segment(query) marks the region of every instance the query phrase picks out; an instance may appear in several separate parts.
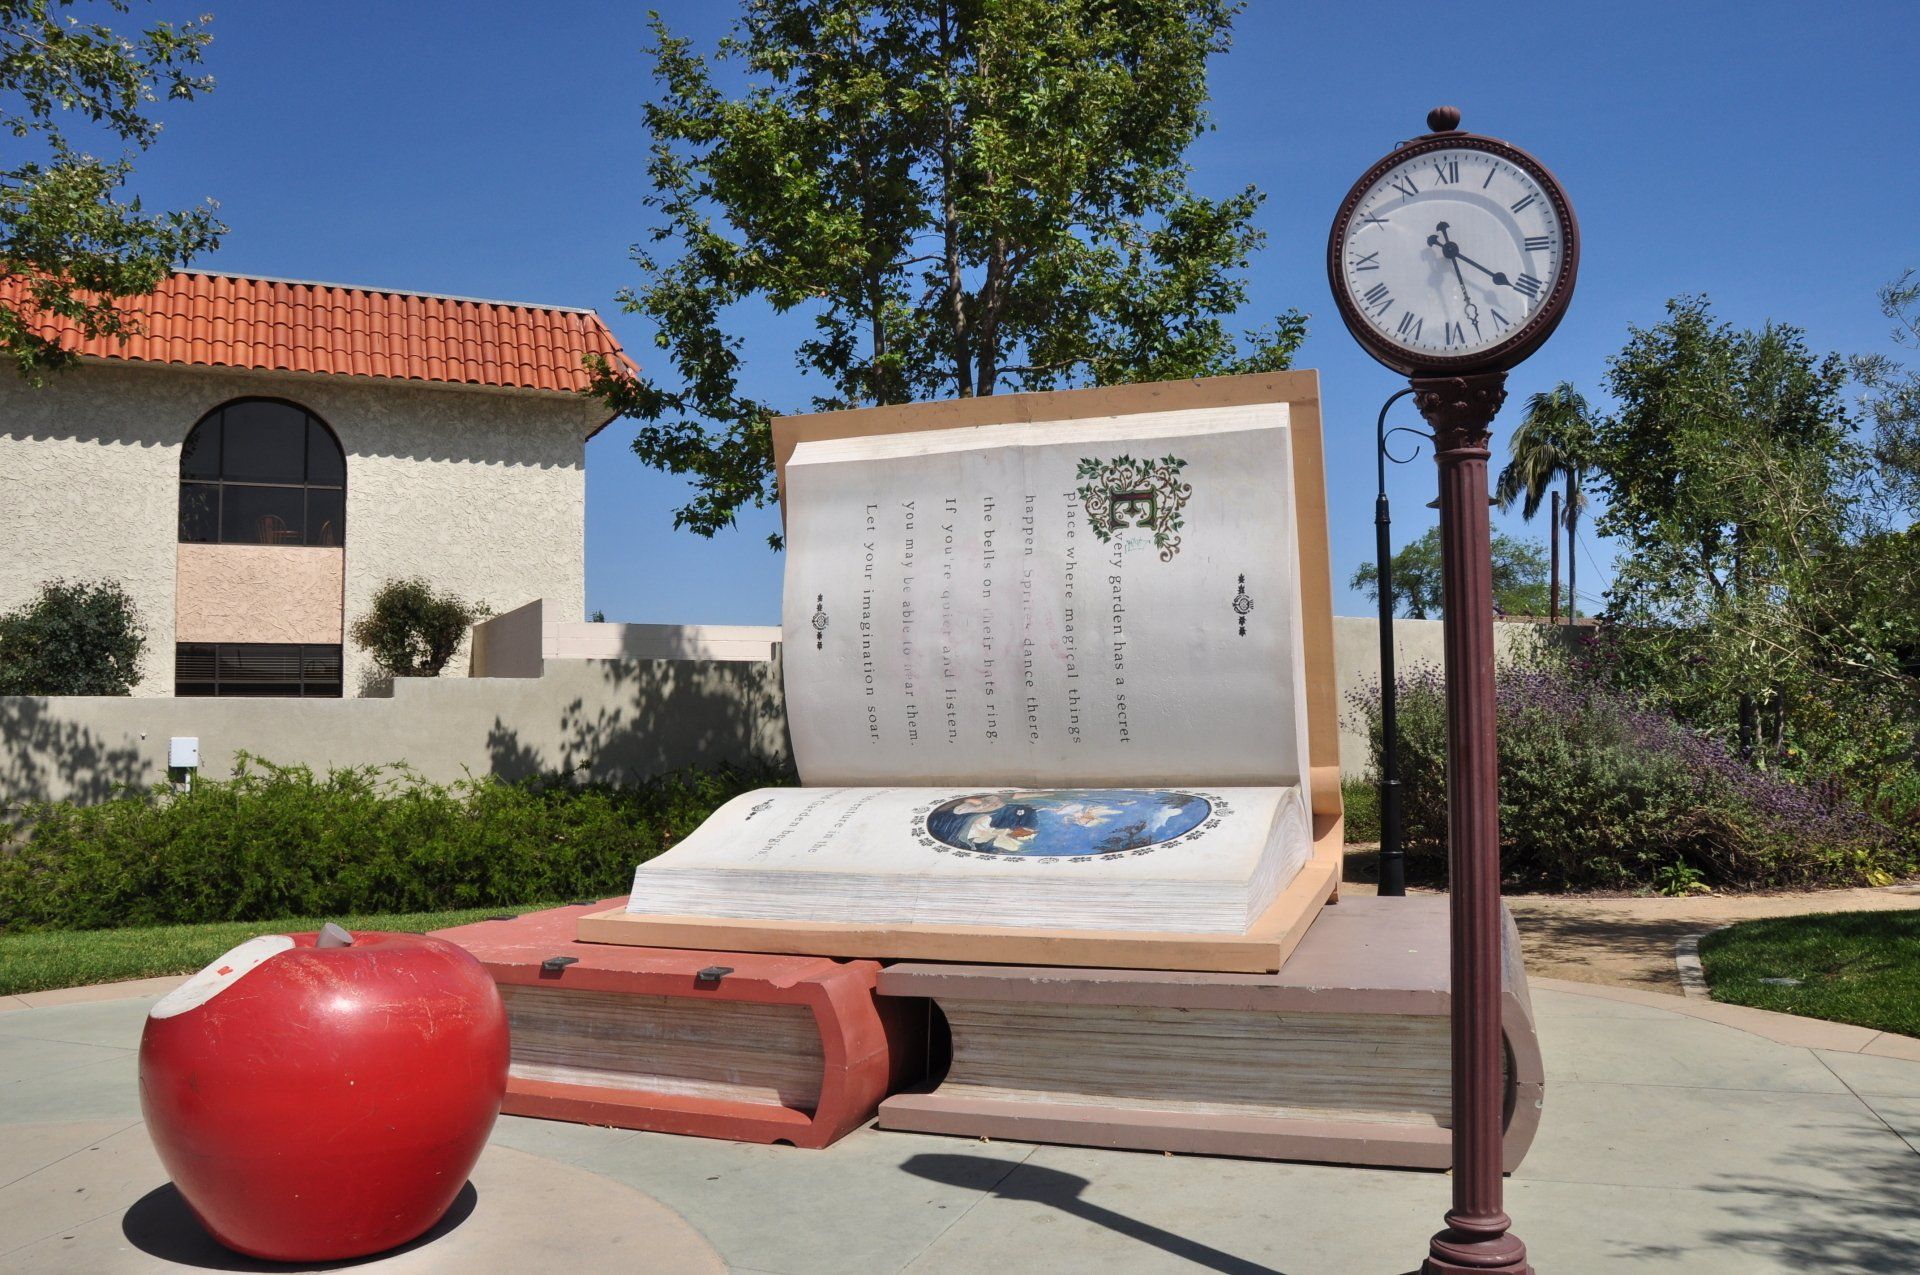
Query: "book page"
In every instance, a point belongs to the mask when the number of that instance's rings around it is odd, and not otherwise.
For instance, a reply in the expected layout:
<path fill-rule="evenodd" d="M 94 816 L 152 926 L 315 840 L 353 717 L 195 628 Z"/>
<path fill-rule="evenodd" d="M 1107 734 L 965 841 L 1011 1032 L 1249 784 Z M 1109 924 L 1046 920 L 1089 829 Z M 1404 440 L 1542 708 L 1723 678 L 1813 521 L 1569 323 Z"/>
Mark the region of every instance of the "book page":
<path fill-rule="evenodd" d="M 1311 849 L 1305 807 L 1298 788 L 1190 786 L 1178 788 L 1060 788 L 818 787 L 761 789 L 731 800 L 682 842 L 637 868 L 628 908 L 633 913 L 869 924 L 936 924 L 1017 927 L 1241 932 L 1300 867 Z"/>
<path fill-rule="evenodd" d="M 806 785 L 1052 784 L 1056 785 L 1297 784 L 1306 762 L 1305 705 L 1287 405 L 1274 404 L 811 441 L 799 445 L 786 470 L 788 552 L 783 617 L 786 691 L 795 762 Z"/>

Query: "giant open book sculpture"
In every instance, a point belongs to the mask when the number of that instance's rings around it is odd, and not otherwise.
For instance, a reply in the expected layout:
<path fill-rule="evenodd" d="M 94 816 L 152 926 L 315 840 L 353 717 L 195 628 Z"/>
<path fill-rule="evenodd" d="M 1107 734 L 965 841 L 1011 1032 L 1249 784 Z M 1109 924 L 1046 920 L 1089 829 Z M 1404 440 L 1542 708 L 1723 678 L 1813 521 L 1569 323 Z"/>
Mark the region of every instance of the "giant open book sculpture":
<path fill-rule="evenodd" d="M 1292 373 L 823 414 L 775 422 L 788 543 L 783 623 L 788 722 L 802 788 L 757 790 L 726 805 L 686 840 L 638 869 L 628 909 L 583 918 L 581 939 L 663 946 L 840 956 L 1200 970 L 1276 971 L 1338 881 L 1339 811 L 1325 515 L 1315 376 Z"/>

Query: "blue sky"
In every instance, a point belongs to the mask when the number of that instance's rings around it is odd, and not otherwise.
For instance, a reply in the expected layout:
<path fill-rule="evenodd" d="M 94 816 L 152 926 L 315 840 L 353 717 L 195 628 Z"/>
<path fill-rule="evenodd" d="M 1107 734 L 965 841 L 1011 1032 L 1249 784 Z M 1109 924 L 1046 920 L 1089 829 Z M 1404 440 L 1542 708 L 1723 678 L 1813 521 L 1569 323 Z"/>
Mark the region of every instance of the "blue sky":
<path fill-rule="evenodd" d="M 1298 363 L 1323 375 L 1337 611 L 1371 609 L 1343 583 L 1372 552 L 1372 425 L 1381 400 L 1401 384 L 1354 346 L 1334 313 L 1322 264 L 1328 221 L 1351 181 L 1394 142 L 1424 130 L 1425 110 L 1443 100 L 1462 107 L 1465 127 L 1521 144 L 1558 172 L 1582 221 L 1585 257 L 1571 312 L 1553 341 L 1512 376 L 1510 406 L 1495 430 L 1499 450 L 1526 394 L 1568 378 L 1597 400 L 1606 358 L 1677 293 L 1707 292 L 1723 318 L 1745 326 L 1778 319 L 1805 327 L 1815 348 L 1851 352 L 1891 348 L 1873 290 L 1920 258 L 1920 93 L 1912 86 L 1920 7 L 1911 3 L 1315 4 L 1254 0 L 1211 78 L 1217 128 L 1193 149 L 1196 188 L 1220 195 L 1251 182 L 1269 195 L 1259 220 L 1271 239 L 1253 266 L 1249 326 L 1293 305 L 1315 316 Z M 252 0 L 215 11 L 211 97 L 169 112 L 166 134 L 141 164 L 138 188 L 151 202 L 176 205 L 214 196 L 232 231 L 208 268 L 598 308 L 642 364 L 656 362 L 650 326 L 614 306 L 614 292 L 639 278 L 625 254 L 646 228 L 644 6 L 624 4 L 324 4 Z M 588 605 L 622 621 L 777 624 L 781 562 L 763 545 L 774 516 L 760 513 L 711 542 L 671 528 L 683 483 L 642 466 L 627 449 L 633 428 L 616 421 L 588 447 Z M 756 321 L 748 329 L 748 385 L 761 396 L 800 403 L 804 394 L 780 330 Z M 1425 458 L 1390 472 L 1397 544 L 1418 536 L 1432 516 L 1433 469 Z M 711 43 L 735 8 L 721 0 L 658 4 L 674 29 Z M 1582 595 L 1598 600 L 1609 549 L 1589 541 L 1580 560 Z M 150 12 L 181 17 L 204 8 L 162 2 Z"/>

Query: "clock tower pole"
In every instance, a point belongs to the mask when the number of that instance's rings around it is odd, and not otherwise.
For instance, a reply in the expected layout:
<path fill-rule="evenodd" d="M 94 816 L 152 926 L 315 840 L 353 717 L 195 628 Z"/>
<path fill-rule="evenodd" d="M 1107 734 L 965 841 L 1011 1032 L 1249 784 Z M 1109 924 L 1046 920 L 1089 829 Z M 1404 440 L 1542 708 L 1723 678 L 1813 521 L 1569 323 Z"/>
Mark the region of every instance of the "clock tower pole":
<path fill-rule="evenodd" d="M 1498 822 L 1498 773 L 1488 471 L 1492 421 L 1506 398 L 1505 370 L 1474 374 L 1410 377 L 1415 403 L 1433 433 L 1438 478 L 1443 600 L 1443 653 L 1447 730 L 1450 934 L 1452 1203 L 1444 1229 L 1432 1237 L 1421 1275 L 1532 1275 L 1524 1244 L 1511 1231 L 1503 1200 L 1502 916 Z M 1435 134 L 1457 130 L 1460 112 L 1441 106 L 1427 116 Z"/>
<path fill-rule="evenodd" d="M 1492 423 L 1506 396 L 1507 372 L 1543 345 L 1566 312 L 1577 274 L 1580 245 L 1578 223 L 1558 179 L 1532 156 L 1505 141 L 1460 131 L 1459 110 L 1445 105 L 1428 113 L 1428 133 L 1398 146 L 1361 175 L 1336 213 L 1328 243 L 1328 277 L 1342 320 L 1363 348 L 1385 366 L 1408 377 L 1419 410 L 1432 431 L 1439 486 L 1447 752 L 1450 942 L 1452 1207 L 1432 1241 L 1421 1275 L 1532 1275 L 1524 1245 L 1512 1232 L 1503 1205 L 1503 995 L 1506 923 L 1500 893 L 1494 632 L 1487 475 Z"/>
<path fill-rule="evenodd" d="M 1500 897 L 1495 671 L 1488 487 L 1491 423 L 1506 396 L 1505 371 L 1453 377 L 1412 378 L 1416 405 L 1432 429 L 1439 482 L 1439 525 L 1442 556 L 1444 665 L 1447 726 L 1451 1024 L 1452 1207 L 1446 1215 L 1447 1228 L 1433 1237 L 1422 1275 L 1530 1272 L 1524 1244 L 1511 1233 L 1503 1204 L 1502 907 Z"/>

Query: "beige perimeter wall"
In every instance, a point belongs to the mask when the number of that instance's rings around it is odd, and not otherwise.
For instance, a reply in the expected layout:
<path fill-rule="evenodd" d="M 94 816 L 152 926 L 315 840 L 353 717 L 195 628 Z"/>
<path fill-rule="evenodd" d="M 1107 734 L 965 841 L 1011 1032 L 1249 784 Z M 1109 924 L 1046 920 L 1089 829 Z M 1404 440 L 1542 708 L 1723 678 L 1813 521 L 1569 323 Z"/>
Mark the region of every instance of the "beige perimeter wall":
<path fill-rule="evenodd" d="M 540 678 L 402 679 L 391 698 L 328 699 L 0 697 L 0 801 L 33 799 L 101 801 L 121 785 L 147 786 L 165 779 L 170 737 L 198 737 L 203 776 L 226 777 L 239 750 L 279 763 L 324 767 L 404 762 L 440 782 L 490 773 L 512 778 L 567 771 L 587 780 L 628 783 L 680 767 L 728 762 L 790 764 L 778 664 L 689 660 L 550 662 Z"/>
<path fill-rule="evenodd" d="M 773 659 L 527 659 L 527 675 L 400 681 L 391 699 L 327 700 L 245 699 L 0 698 L 0 801 L 33 798 L 100 800 L 121 784 L 147 785 L 164 779 L 168 739 L 178 734 L 199 738 L 204 776 L 225 777 L 237 750 L 276 761 L 321 767 L 405 761 L 435 780 L 492 772 L 514 778 L 565 770 L 596 780 L 628 782 L 688 765 L 754 761 L 790 765 L 778 652 Z M 1335 666 L 1342 713 L 1342 771 L 1357 778 L 1368 773 L 1365 731 L 1351 697 L 1378 680 L 1377 622 L 1368 618 L 1335 617 Z M 1434 621 L 1396 622 L 1397 665 L 1403 671 L 1441 663 L 1440 623 Z M 1509 654 L 1534 637 L 1567 633 L 1535 625 L 1498 625 L 1499 650 Z M 538 642 L 537 609 L 528 609 L 531 630 L 514 644 Z"/>
<path fill-rule="evenodd" d="M 584 609 L 584 438 L 606 413 L 582 398 L 333 376 L 271 374 L 151 365 L 88 363 L 56 377 L 41 391 L 0 376 L 0 610 L 12 609 L 50 578 L 118 580 L 134 597 L 149 636 L 136 696 L 166 696 L 172 692 L 179 451 L 187 432 L 211 408 L 234 397 L 257 395 L 289 398 L 323 417 L 340 438 L 348 460 L 344 611 L 346 624 L 363 614 L 374 591 L 389 578 L 417 575 L 500 611 L 542 597 L 553 616 L 578 621 Z M 372 668 L 349 640 L 344 653 L 348 694 L 372 683 Z M 466 671 L 462 657 L 448 671 Z"/>

